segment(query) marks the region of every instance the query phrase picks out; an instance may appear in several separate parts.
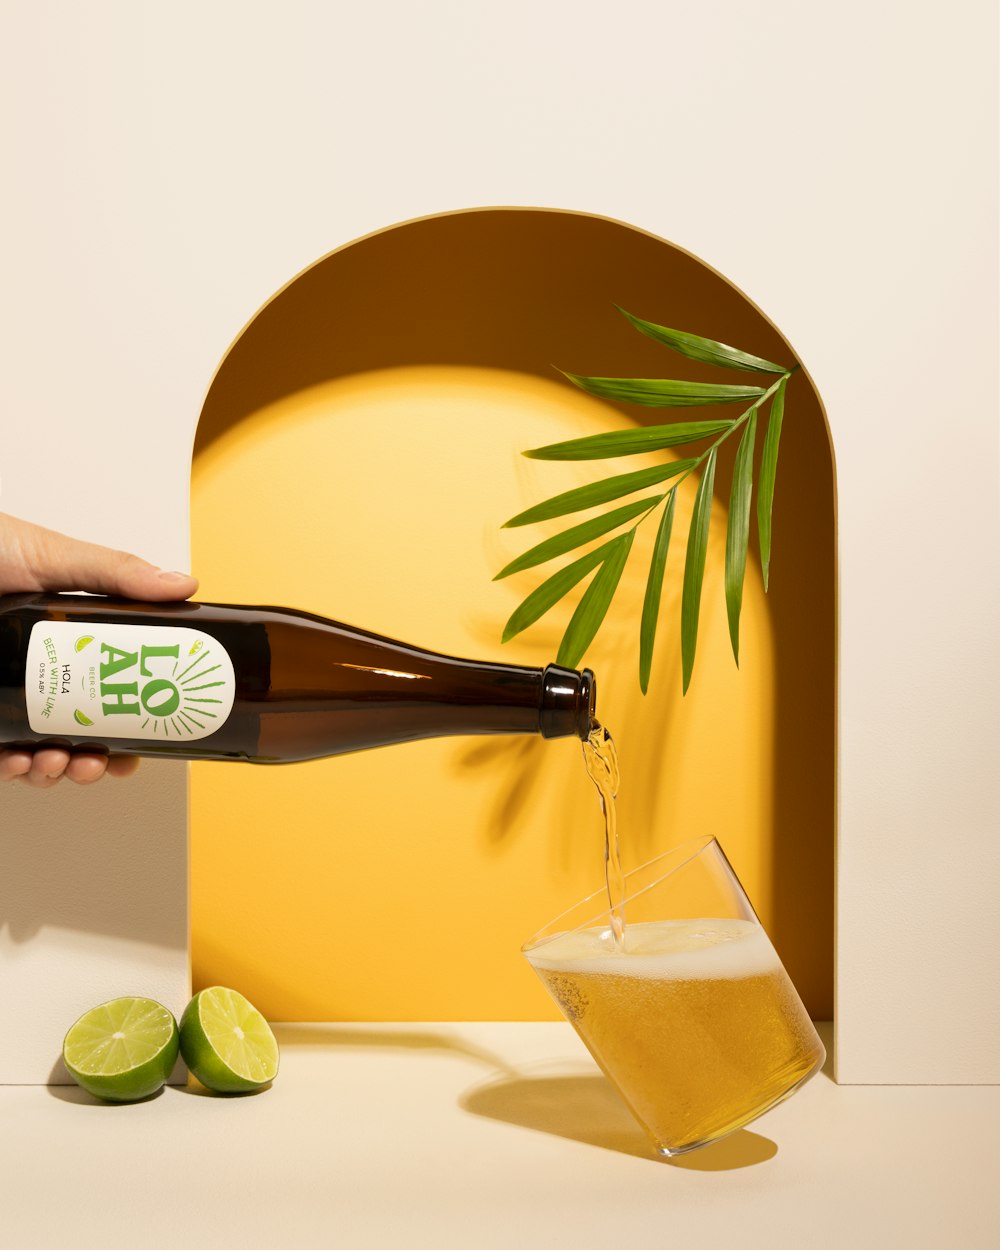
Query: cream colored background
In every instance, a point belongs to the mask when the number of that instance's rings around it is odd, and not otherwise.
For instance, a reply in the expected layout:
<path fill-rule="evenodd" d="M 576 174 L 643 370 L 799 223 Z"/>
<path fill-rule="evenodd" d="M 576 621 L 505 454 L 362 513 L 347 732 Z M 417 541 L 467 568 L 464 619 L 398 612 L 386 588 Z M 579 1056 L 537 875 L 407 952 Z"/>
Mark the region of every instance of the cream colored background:
<path fill-rule="evenodd" d="M 3 1218 L 8 1244 L 33 1250 L 119 1250 L 141 1225 L 144 1245 L 156 1247 L 325 1250 L 348 1241 L 352 1250 L 469 1250 L 507 1250 L 514 1243 L 532 1250 L 591 1250 L 614 1245 L 681 1245 L 723 1250 L 887 1250 L 995 1250 L 1000 1194 L 992 1183 L 1000 1087 L 837 1087 L 823 1074 L 787 1102 L 721 1143 L 668 1162 L 651 1158 L 644 1137 L 568 1025 L 559 1023 L 279 1025 L 283 1072 L 271 1091 L 252 1100 L 191 1097 L 178 1090 L 119 1112 L 94 1105 L 81 1090 L 0 1089 L 0 1175 L 17 1178 L 5 1196 Z M 171 1166 L 150 1168 L 151 1143 Z M 116 1201 L 99 1202 L 112 1176 Z"/>
<path fill-rule="evenodd" d="M 698 254 L 740 286 L 790 337 L 827 404 L 839 469 L 841 582 L 840 833 L 838 876 L 838 1056 L 841 1081 L 997 1081 L 997 800 L 992 779 L 997 723 L 997 519 L 995 6 L 970 0 L 949 7 L 847 3 L 832 10 L 794 4 L 530 4 L 516 0 L 500 9 L 479 5 L 182 4 L 165 10 L 126 4 L 3 6 L 2 165 L 6 175 L 0 311 L 3 508 L 176 565 L 185 564 L 189 457 L 195 422 L 213 370 L 241 325 L 285 280 L 334 246 L 374 228 L 424 213 L 482 204 L 562 205 L 632 221 Z M 4 1079 L 45 1079 L 29 1065 L 52 1043 L 61 985 L 122 987 L 120 969 L 99 960 L 76 930 L 103 932 L 101 918 L 44 906 L 46 872 L 58 872 L 53 795 L 3 797 L 3 829 L 27 830 L 38 856 L 5 885 L 44 924 L 30 941 L 13 942 L 5 926 L 0 965 L 7 1010 L 24 1024 L 19 1051 L 0 1053 Z M 142 824 L 172 850 L 172 868 L 151 875 L 146 907 L 179 925 L 185 803 L 166 769 L 149 768 L 142 783 Z M 109 817 L 97 802 L 70 806 L 80 842 L 93 842 Z M 173 948 L 172 993 L 182 991 L 182 953 Z"/>

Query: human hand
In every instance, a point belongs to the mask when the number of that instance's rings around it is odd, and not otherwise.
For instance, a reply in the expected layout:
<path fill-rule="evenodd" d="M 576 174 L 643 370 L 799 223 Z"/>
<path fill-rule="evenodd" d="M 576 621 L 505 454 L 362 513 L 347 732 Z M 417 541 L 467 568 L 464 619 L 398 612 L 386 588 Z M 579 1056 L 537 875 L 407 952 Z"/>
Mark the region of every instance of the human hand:
<path fill-rule="evenodd" d="M 138 556 L 70 538 L 58 532 L 0 513 L 0 594 L 39 591 L 57 592 L 79 590 L 149 601 L 187 600 L 197 589 L 197 580 L 188 574 L 162 571 Z M 36 788 L 50 788 L 64 776 L 81 785 L 91 784 L 106 774 L 122 778 L 137 770 L 139 758 L 46 748 L 38 750 L 0 750 L 0 781 L 19 778 Z"/>

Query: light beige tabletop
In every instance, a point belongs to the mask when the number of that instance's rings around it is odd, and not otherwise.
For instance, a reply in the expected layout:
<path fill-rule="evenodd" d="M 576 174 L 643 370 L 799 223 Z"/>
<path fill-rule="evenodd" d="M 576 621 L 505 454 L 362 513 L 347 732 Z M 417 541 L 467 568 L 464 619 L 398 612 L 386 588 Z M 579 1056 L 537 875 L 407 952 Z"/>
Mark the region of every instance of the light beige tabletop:
<path fill-rule="evenodd" d="M 839 1087 L 822 1074 L 786 1103 L 724 1142 L 672 1162 L 657 1159 L 567 1024 L 478 1023 L 469 1024 L 277 1025 L 283 1065 L 273 1088 L 246 1098 L 221 1098 L 174 1086 L 142 1105 L 103 1106 L 75 1087 L 0 1087 L 0 1233 L 10 1250 L 115 1250 L 119 1247 L 263 1250 L 310 1249 L 521 1250 L 597 1247 L 747 1248 L 995 1250 L 1000 1243 L 1000 1194 L 995 1165 L 1000 1087 Z"/>

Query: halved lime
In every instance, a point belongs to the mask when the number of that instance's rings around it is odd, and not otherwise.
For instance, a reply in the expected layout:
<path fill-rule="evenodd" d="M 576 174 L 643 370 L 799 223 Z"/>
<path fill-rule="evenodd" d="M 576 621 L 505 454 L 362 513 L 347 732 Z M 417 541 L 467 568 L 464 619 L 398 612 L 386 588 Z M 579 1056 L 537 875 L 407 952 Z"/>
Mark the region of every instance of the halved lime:
<path fill-rule="evenodd" d="M 74 720 L 79 724 L 85 726 L 91 726 L 95 722 L 78 709 L 74 709 Z"/>
<path fill-rule="evenodd" d="M 279 1055 L 277 1043 L 265 1018 L 248 1000 L 235 990 L 216 986 L 204 989 L 195 995 L 183 1013 L 180 1024 L 181 1054 L 190 1070 L 204 1086 L 219 1093 L 244 1093 L 260 1088 L 274 1079 L 278 1070 Z"/>
<path fill-rule="evenodd" d="M 76 652 L 80 652 L 94 640 L 94 636 L 88 635 L 83 635 L 78 638 L 75 643 L 75 648 Z"/>
<path fill-rule="evenodd" d="M 96 1096 L 112 1102 L 132 1102 L 149 1096 L 161 1088 L 170 1075 L 178 1056 L 179 1036 L 177 1025 L 171 1013 L 157 1001 L 141 997 L 121 997 L 92 1008 L 72 1025 L 64 1039 L 63 1058 L 68 1071 L 83 1088 Z"/>

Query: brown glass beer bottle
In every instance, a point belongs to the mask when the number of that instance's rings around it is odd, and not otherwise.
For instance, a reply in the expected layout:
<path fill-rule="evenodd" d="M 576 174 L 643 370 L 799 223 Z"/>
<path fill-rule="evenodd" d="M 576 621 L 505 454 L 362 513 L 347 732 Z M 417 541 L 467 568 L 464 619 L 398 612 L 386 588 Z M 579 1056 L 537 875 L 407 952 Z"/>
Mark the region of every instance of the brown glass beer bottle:
<path fill-rule="evenodd" d="M 471 661 L 436 654 L 294 609 L 186 602 L 149 604 L 116 598 L 70 594 L 19 594 L 0 597 L 0 749 L 51 745 L 76 750 L 272 763 L 299 761 L 415 739 L 447 735 L 513 733 L 587 737 L 595 705 L 594 675 L 550 665 L 544 669 Z"/>

